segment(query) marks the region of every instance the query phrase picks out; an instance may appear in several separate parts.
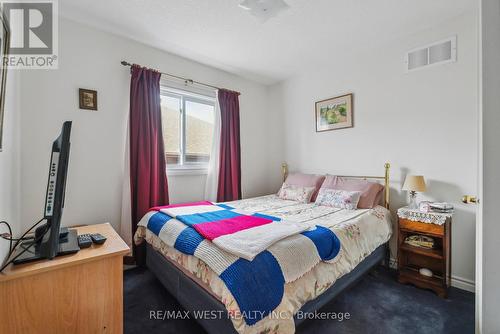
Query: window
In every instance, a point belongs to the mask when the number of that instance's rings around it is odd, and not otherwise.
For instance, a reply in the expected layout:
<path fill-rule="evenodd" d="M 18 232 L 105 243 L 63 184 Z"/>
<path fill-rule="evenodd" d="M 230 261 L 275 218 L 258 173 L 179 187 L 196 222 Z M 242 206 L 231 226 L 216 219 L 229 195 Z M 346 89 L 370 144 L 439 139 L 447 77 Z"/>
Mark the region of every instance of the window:
<path fill-rule="evenodd" d="M 179 169 L 203 169 L 207 167 L 210 157 L 213 136 L 215 111 L 214 109 L 215 99 L 211 97 L 166 87 L 161 87 L 161 105 L 162 127 L 166 158 L 167 163 L 170 168 Z"/>

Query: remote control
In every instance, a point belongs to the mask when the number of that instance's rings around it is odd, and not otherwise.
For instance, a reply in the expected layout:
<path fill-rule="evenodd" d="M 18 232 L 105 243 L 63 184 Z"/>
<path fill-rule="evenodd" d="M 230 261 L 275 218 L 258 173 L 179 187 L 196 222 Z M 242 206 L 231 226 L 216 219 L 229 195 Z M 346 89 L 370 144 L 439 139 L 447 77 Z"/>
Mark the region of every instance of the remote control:
<path fill-rule="evenodd" d="M 90 235 L 93 242 L 96 244 L 100 245 L 104 243 L 107 239 L 107 238 L 102 235 L 98 233 L 94 234 L 92 234 Z"/>
<path fill-rule="evenodd" d="M 78 235 L 78 244 L 81 249 L 90 247 L 92 244 L 92 239 L 90 234 L 81 234 L 83 235 Z"/>

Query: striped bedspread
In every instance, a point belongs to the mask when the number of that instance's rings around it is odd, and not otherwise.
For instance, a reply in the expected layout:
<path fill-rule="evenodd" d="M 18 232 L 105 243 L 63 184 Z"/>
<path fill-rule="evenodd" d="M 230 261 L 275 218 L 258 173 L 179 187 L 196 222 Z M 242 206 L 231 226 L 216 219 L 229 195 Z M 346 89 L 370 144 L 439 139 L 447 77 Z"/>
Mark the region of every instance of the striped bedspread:
<path fill-rule="evenodd" d="M 139 223 L 157 236 L 168 245 L 185 254 L 193 255 L 206 263 L 222 280 L 238 303 L 243 318 L 248 325 L 253 325 L 271 313 L 282 301 L 285 284 L 298 279 L 322 261 L 334 261 L 341 249 L 340 241 L 332 231 L 325 227 L 282 221 L 278 217 L 257 213 L 247 214 L 226 204 L 216 204 L 209 202 L 192 203 L 152 208 Z"/>
<path fill-rule="evenodd" d="M 211 241 L 220 248 L 232 254 L 250 261 L 254 259 L 257 255 L 279 240 L 306 230 L 308 226 L 303 224 L 285 221 L 277 217 L 256 213 L 250 214 L 223 204 L 216 204 L 206 201 L 155 207 L 151 211 L 160 211 L 194 229 L 204 238 Z"/>

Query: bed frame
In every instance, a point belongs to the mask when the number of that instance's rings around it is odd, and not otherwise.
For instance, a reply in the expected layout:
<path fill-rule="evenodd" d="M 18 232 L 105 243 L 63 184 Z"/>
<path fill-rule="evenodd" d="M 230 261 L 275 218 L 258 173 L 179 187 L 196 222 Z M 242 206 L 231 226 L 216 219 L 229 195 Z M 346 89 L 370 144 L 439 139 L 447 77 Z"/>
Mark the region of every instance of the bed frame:
<path fill-rule="evenodd" d="M 390 172 L 390 163 L 384 163 L 384 176 L 359 176 L 341 175 L 337 175 L 337 176 L 350 179 L 358 179 L 369 180 L 367 179 L 376 180 L 384 180 L 384 199 L 383 203 L 385 208 L 390 209 L 390 182 L 389 184 L 390 178 L 389 176 Z M 282 180 L 284 183 L 288 175 L 288 167 L 287 163 L 282 163 Z"/>
<path fill-rule="evenodd" d="M 162 255 L 154 249 L 151 245 L 147 244 L 146 266 L 150 270 L 177 301 L 182 305 L 185 310 L 190 312 L 215 311 L 219 314 L 224 315 L 219 319 L 214 320 L 208 319 L 195 319 L 209 334 L 232 333 L 237 334 L 231 321 L 224 305 Z M 341 293 L 345 291 L 361 279 L 366 274 L 386 259 L 387 250 L 387 244 L 384 244 L 379 247 L 360 263 L 350 272 L 340 278 L 328 289 L 322 294 L 316 298 L 304 304 L 300 310 L 303 312 L 314 312 L 333 300 Z M 296 328 L 304 321 L 304 316 L 300 319 L 294 318 Z"/>
<path fill-rule="evenodd" d="M 168 291 L 172 294 L 185 310 L 190 312 L 215 311 L 223 316 L 216 320 L 208 319 L 195 319 L 209 334 L 230 333 L 237 333 L 223 304 L 191 278 L 189 277 L 159 252 L 154 249 L 151 245 L 147 244 L 146 253 L 146 265 Z M 303 305 L 299 311 L 306 312 L 314 312 L 333 300 L 340 294 L 352 286 L 375 267 L 387 259 L 388 247 L 387 243 L 380 246 L 356 266 L 352 271 L 338 279 L 332 286 L 319 296 Z M 389 193 L 389 175 L 390 163 L 385 163 L 385 176 L 342 176 L 347 178 L 362 179 L 383 179 L 385 187 L 384 206 L 389 209 L 390 198 Z M 287 178 L 288 168 L 286 164 L 282 164 L 283 180 Z M 303 322 L 304 318 L 298 319 L 294 317 L 296 328 Z"/>

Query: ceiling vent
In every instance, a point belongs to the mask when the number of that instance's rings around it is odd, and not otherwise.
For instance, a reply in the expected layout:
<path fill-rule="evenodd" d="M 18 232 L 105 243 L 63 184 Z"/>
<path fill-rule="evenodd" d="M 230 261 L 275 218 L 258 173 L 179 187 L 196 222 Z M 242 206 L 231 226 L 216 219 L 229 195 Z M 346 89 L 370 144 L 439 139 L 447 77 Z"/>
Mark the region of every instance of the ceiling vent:
<path fill-rule="evenodd" d="M 239 6 L 239 7 L 247 11 L 252 15 L 258 18 L 262 23 L 273 17 L 277 15 L 281 12 L 289 8 L 288 4 L 283 0 L 241 0 Z"/>
<path fill-rule="evenodd" d="M 456 35 L 447 39 L 427 45 L 427 46 L 417 48 L 410 51 L 406 54 L 406 61 L 407 71 L 411 71 L 437 65 L 456 61 L 457 57 L 457 40 Z"/>

